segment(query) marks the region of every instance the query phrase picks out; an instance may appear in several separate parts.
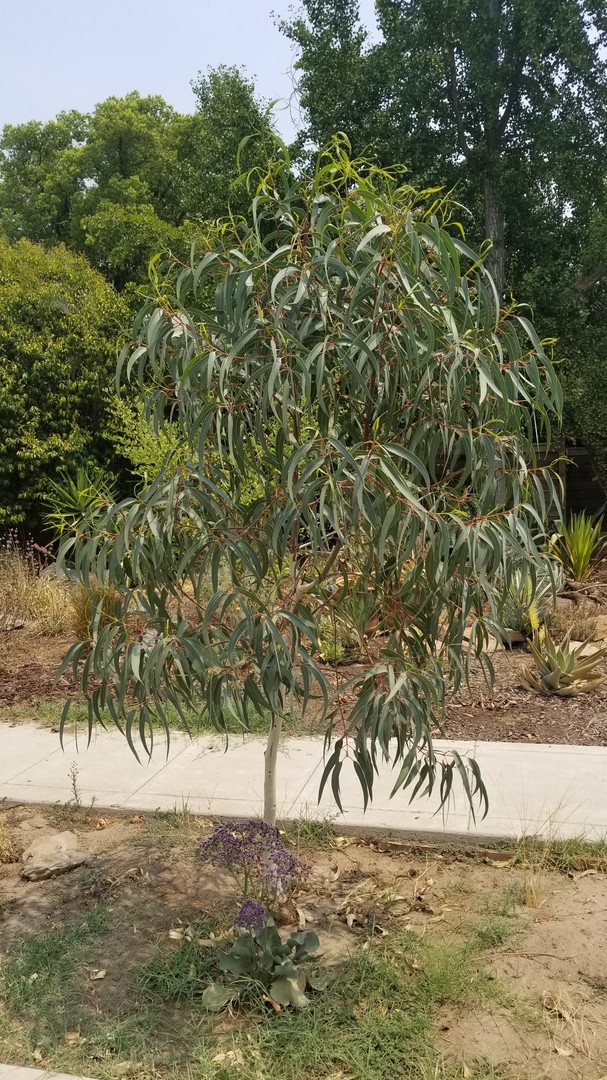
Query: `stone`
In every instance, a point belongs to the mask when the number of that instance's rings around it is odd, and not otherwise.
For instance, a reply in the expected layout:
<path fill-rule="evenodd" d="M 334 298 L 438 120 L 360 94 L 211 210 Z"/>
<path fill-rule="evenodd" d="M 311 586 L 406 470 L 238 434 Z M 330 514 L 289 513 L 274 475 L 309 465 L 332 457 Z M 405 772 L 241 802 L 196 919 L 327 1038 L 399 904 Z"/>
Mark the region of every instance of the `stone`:
<path fill-rule="evenodd" d="M 599 614 L 596 618 L 595 640 L 599 641 L 607 639 L 607 614 Z"/>
<path fill-rule="evenodd" d="M 595 644 L 589 643 L 585 643 L 578 641 L 570 640 L 568 644 L 570 649 L 580 649 L 579 657 L 584 658 L 592 656 L 597 652 L 601 650 Z"/>
<path fill-rule="evenodd" d="M 35 881 L 42 880 L 65 873 L 85 863 L 89 857 L 85 853 L 79 850 L 77 836 L 72 832 L 67 832 L 52 834 L 33 841 L 23 853 L 23 867 L 21 874 L 25 879 Z"/>
<path fill-rule="evenodd" d="M 504 648 L 503 644 L 494 637 L 489 634 L 487 640 L 484 651 L 491 654 Z M 466 627 L 463 633 L 463 642 L 469 642 L 472 636 L 472 628 Z"/>

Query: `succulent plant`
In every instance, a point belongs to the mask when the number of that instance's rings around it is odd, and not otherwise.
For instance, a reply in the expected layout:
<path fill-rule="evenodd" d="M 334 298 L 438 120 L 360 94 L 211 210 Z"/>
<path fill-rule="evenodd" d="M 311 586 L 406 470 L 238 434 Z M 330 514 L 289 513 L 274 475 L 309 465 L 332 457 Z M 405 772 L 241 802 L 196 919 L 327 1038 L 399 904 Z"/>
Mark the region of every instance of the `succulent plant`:
<path fill-rule="evenodd" d="M 571 645 L 569 634 L 558 646 L 552 639 L 546 628 L 541 636 L 536 633 L 530 647 L 537 668 L 525 667 L 521 674 L 521 687 L 545 695 L 572 696 L 595 689 L 605 681 L 606 676 L 597 669 L 597 664 L 607 653 L 607 648 L 598 649 L 589 655 L 584 655 L 587 643 Z"/>

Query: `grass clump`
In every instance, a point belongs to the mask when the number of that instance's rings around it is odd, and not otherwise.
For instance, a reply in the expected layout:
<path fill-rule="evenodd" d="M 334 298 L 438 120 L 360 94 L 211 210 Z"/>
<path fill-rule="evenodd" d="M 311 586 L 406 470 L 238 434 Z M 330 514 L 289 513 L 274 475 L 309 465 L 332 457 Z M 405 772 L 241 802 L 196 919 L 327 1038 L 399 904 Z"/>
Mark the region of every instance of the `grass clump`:
<path fill-rule="evenodd" d="M 308 817 L 302 814 L 298 819 L 285 824 L 284 835 L 286 841 L 298 851 L 315 850 L 325 850 L 333 846 L 336 834 L 331 819 L 324 817 Z"/>
<path fill-rule="evenodd" d="M 0 817 L 0 864 L 14 862 L 16 854 L 9 830 L 5 822 Z"/>
<path fill-rule="evenodd" d="M 195 922 L 183 930 L 178 946 L 169 951 L 161 950 L 139 970 L 136 980 L 137 989 L 146 996 L 192 1003 L 197 1000 L 216 974 L 217 966 L 214 944 L 219 945 L 219 925 L 215 922 Z"/>
<path fill-rule="evenodd" d="M 0 972 L 0 992 L 4 1009 L 14 1016 L 30 1022 L 30 1040 L 34 1046 L 51 1044 L 74 1027 L 78 1030 L 82 995 L 77 988 L 74 977 L 83 963 L 87 950 L 109 929 L 109 916 L 105 906 L 98 906 L 77 923 L 47 932 L 25 935 L 11 948 Z"/>
<path fill-rule="evenodd" d="M 73 593 L 69 583 L 54 576 L 43 574 L 45 562 L 43 554 L 29 541 L 24 549 L 12 533 L 0 545 L 0 633 L 5 648 L 8 636 L 12 633 L 15 620 L 21 620 L 32 625 L 37 632 L 45 636 L 56 636 L 71 628 L 73 617 Z"/>
<path fill-rule="evenodd" d="M 513 922 L 504 917 L 495 916 L 484 920 L 476 927 L 473 942 L 481 950 L 489 950 L 501 947 L 509 941 L 517 932 L 517 927 Z"/>

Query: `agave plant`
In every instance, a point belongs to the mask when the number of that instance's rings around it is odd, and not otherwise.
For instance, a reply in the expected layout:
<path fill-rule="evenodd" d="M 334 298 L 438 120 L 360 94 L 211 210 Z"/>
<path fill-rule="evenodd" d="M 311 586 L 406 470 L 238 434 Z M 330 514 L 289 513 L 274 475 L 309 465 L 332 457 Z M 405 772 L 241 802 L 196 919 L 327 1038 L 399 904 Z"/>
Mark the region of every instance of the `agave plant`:
<path fill-rule="evenodd" d="M 559 532 L 553 546 L 554 553 L 562 564 L 567 576 L 579 583 L 586 580 L 604 545 L 603 529 L 603 516 L 593 524 L 591 517 L 584 512 L 570 515 L 569 521 L 560 523 Z"/>
<path fill-rule="evenodd" d="M 521 686 L 525 689 L 534 691 L 545 695 L 572 696 L 593 690 L 605 681 L 606 676 L 597 670 L 597 664 L 607 653 L 607 648 L 599 649 L 589 655 L 584 655 L 586 643 L 571 646 L 569 634 L 559 646 L 553 641 L 548 630 L 544 630 L 542 638 L 537 632 L 530 645 L 537 671 L 529 667 L 524 668 L 521 677 Z"/>

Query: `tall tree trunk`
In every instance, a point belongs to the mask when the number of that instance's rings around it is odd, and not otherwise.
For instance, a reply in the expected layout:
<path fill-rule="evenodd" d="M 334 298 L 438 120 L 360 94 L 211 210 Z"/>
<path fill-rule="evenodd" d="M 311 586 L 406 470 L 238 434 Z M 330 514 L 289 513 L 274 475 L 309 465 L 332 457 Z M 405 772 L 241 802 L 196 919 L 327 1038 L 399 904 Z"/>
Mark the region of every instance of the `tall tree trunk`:
<path fill-rule="evenodd" d="M 273 714 L 265 751 L 264 790 L 264 820 L 267 825 L 275 826 L 277 817 L 277 789 L 276 782 L 277 760 L 282 728 L 282 715 Z"/>
<path fill-rule="evenodd" d="M 487 268 L 494 280 L 498 294 L 501 298 L 505 289 L 506 275 L 506 256 L 504 226 L 504 211 L 502 202 L 496 190 L 494 181 L 490 178 L 486 177 L 483 184 L 484 205 L 485 213 L 485 234 L 493 243 L 486 262 Z"/>

